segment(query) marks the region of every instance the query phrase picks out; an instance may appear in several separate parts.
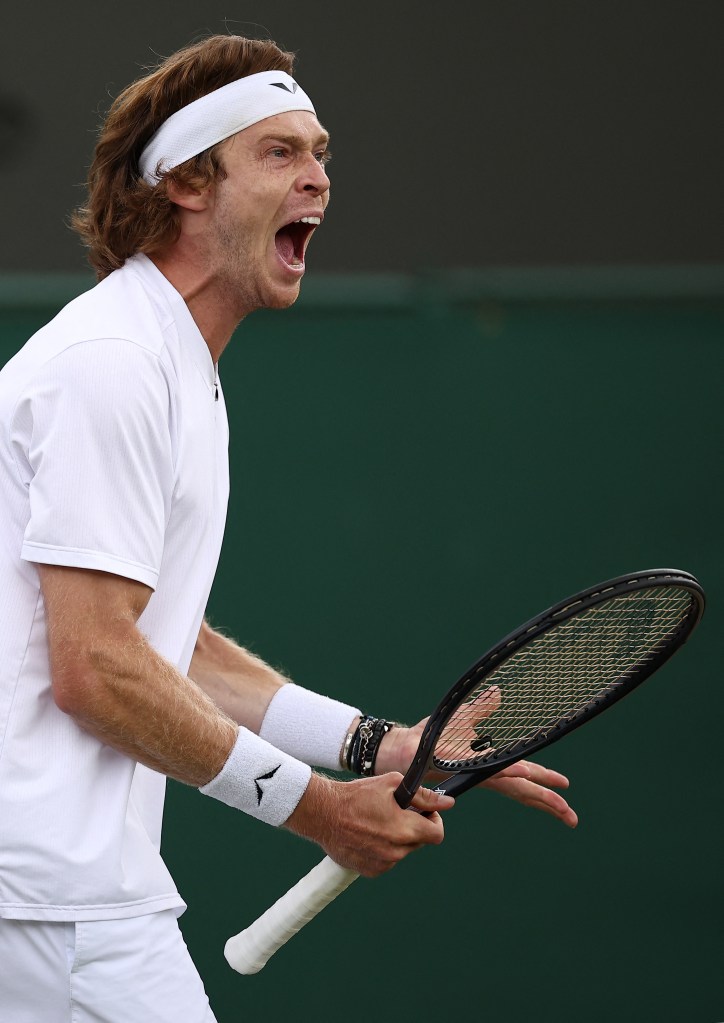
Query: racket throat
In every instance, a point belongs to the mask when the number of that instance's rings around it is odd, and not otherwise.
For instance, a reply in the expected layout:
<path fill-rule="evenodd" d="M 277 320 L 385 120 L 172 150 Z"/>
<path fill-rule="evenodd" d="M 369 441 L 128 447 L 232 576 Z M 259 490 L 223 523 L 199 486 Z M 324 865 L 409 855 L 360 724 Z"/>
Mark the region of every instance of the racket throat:
<path fill-rule="evenodd" d="M 479 772 L 469 772 L 456 774 L 442 781 L 436 785 L 434 791 L 439 794 L 446 794 L 455 797 L 467 791 L 471 788 L 480 783 L 487 775 Z"/>

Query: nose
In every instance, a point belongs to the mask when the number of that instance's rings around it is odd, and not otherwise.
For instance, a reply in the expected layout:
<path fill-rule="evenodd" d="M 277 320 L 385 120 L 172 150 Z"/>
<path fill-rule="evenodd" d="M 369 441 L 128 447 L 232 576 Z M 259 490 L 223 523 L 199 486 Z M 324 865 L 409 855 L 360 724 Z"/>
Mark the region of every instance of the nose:
<path fill-rule="evenodd" d="M 304 165 L 304 171 L 300 174 L 299 183 L 300 190 L 317 195 L 320 195 L 329 190 L 330 186 L 330 181 L 326 173 L 323 165 L 313 154 L 309 153 Z"/>

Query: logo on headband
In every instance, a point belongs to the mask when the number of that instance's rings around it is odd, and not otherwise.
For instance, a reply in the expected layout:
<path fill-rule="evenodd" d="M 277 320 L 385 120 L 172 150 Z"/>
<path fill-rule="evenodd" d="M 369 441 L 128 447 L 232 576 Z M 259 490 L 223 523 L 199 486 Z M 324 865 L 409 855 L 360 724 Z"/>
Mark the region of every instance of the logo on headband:
<path fill-rule="evenodd" d="M 274 86 L 285 90 L 291 93 L 295 93 L 298 88 L 297 82 L 293 82 L 293 88 L 289 88 L 285 83 L 281 82 L 277 83 L 269 83 Z"/>

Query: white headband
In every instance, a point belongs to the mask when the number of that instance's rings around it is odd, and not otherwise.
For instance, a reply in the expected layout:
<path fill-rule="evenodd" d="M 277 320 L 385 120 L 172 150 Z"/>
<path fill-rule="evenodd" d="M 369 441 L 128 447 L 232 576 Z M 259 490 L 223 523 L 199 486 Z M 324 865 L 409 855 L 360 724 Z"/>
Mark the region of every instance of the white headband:
<path fill-rule="evenodd" d="M 169 117 L 149 140 L 140 157 L 139 165 L 142 176 L 153 187 L 160 179 L 160 174 L 172 169 L 238 132 L 270 116 L 291 111 L 303 110 L 315 113 L 311 100 L 296 82 L 284 71 L 271 71 L 254 74 L 234 81 L 192 102 Z"/>

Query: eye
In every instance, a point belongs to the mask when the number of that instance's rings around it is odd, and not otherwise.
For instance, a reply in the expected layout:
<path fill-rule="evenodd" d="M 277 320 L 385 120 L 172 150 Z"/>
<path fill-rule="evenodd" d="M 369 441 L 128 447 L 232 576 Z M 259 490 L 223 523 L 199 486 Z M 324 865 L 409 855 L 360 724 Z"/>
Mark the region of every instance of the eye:
<path fill-rule="evenodd" d="M 318 151 L 314 154 L 316 159 L 320 164 L 324 166 L 331 160 L 332 156 L 331 152 L 326 149 Z"/>

